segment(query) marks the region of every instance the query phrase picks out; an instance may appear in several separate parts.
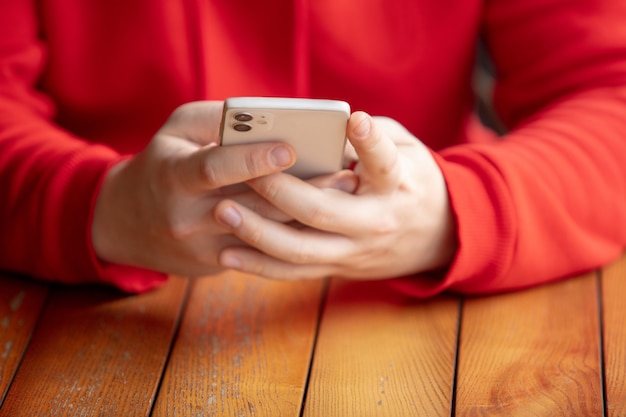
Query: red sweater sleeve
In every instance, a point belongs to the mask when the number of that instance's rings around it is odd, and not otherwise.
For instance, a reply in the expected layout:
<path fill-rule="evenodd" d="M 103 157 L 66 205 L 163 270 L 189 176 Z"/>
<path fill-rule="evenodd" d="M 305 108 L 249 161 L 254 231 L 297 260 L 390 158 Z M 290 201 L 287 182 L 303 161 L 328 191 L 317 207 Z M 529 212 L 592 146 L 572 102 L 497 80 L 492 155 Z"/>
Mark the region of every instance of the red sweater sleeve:
<path fill-rule="evenodd" d="M 416 296 L 427 296 L 448 289 L 469 293 L 504 291 L 527 287 L 585 272 L 609 262 L 621 254 L 626 244 L 626 58 L 626 3 L 622 0 L 526 0 L 520 2 L 488 1 L 484 21 L 485 35 L 497 69 L 496 108 L 510 131 L 501 141 L 484 144 L 460 145 L 443 150 L 437 158 L 445 176 L 458 226 L 459 249 L 453 264 L 442 280 L 402 280 L 397 284 Z"/>
<path fill-rule="evenodd" d="M 97 259 L 91 245 L 90 230 L 94 205 L 99 186 L 108 167 L 120 159 L 120 155 L 107 147 L 87 142 L 70 134 L 53 123 L 54 105 L 50 99 L 35 90 L 35 86 L 45 63 L 45 46 L 37 38 L 36 14 L 31 3 L 26 1 L 9 1 L 0 5 L 0 269 L 67 283 L 90 282 L 106 282 L 128 291 L 142 291 L 164 282 L 164 275 L 129 267 L 101 264 Z"/>

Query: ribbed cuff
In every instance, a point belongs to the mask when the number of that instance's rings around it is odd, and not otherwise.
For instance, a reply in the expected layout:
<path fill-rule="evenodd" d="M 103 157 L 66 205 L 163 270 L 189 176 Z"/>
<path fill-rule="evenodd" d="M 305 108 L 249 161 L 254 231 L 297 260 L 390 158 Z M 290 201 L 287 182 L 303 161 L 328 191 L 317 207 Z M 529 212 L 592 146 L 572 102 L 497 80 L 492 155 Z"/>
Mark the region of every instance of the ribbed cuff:
<path fill-rule="evenodd" d="M 446 270 L 395 279 L 390 283 L 394 288 L 413 297 L 422 298 L 430 297 L 447 290 L 464 293 L 481 293 L 499 290 L 497 279 L 510 264 L 513 251 L 511 245 L 514 226 L 512 209 L 506 206 L 506 201 L 498 200 L 498 196 L 506 195 L 506 188 L 494 166 L 479 153 L 465 150 L 442 156 L 433 152 L 433 156 L 443 173 L 449 193 L 450 205 L 455 220 L 458 246 L 454 259 Z"/>

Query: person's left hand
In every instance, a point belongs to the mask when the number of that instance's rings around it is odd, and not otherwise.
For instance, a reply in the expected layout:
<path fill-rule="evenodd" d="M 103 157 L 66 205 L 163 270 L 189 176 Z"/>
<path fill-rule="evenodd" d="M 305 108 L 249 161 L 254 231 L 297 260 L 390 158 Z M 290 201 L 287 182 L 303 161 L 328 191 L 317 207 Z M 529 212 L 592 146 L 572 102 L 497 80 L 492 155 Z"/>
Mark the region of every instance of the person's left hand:
<path fill-rule="evenodd" d="M 216 217 L 249 247 L 228 247 L 222 250 L 218 261 L 224 266 L 271 278 L 282 279 L 316 278 L 333 275 L 359 279 L 387 278 L 433 270 L 447 266 L 451 261 L 456 250 L 456 231 L 443 176 L 430 151 L 400 124 L 389 118 L 373 118 L 362 112 L 355 112 L 348 123 L 347 136 L 359 159 L 354 171 L 360 183 L 354 194 L 332 189 L 319 188 L 284 173 L 273 174 L 248 181 L 249 185 L 269 202 L 297 221 L 286 224 L 265 218 L 232 200 L 224 200 L 215 209 Z"/>

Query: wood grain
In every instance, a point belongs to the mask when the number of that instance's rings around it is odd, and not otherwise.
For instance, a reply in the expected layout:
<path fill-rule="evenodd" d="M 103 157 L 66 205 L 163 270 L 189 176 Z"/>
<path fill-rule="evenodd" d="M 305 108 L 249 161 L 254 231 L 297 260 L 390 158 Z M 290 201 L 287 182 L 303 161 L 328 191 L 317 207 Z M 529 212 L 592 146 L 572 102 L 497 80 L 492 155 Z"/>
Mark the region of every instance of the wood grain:
<path fill-rule="evenodd" d="M 603 411 L 600 362 L 599 321 L 597 301 L 597 279 L 592 274 L 521 292 L 471 299 L 464 302 L 458 368 L 456 416 L 601 416 Z"/>
<path fill-rule="evenodd" d="M 319 333 L 305 406 L 304 417 L 385 416 L 436 416 L 449 415 L 452 394 L 459 302 L 455 297 L 443 297 L 427 301 L 419 301 L 408 298 L 390 289 L 385 281 L 373 282 L 350 282 L 335 280 L 330 290 Z"/>
<path fill-rule="evenodd" d="M 607 411 L 607 417 L 626 416 L 626 257 L 622 257 L 619 261 L 603 269 L 602 274 L 603 305 L 604 319 L 605 374 Z"/>
<path fill-rule="evenodd" d="M 23 277 L 16 277 L 1 275 L 0 280 L 0 407 L 28 344 L 48 293 L 48 286 Z"/>
<path fill-rule="evenodd" d="M 51 293 L 22 364 L 0 412 L 1 417 L 38 416 L 148 416 L 170 347 L 188 282 L 179 278 L 172 278 L 162 289 L 138 296 L 124 295 L 110 288 L 98 287 L 78 288 L 58 287 Z"/>
<path fill-rule="evenodd" d="M 323 281 L 286 282 L 272 281 L 231 271 L 218 276 L 199 279 L 194 283 L 189 301 L 152 416 L 299 416 L 315 337 L 324 285 Z"/>

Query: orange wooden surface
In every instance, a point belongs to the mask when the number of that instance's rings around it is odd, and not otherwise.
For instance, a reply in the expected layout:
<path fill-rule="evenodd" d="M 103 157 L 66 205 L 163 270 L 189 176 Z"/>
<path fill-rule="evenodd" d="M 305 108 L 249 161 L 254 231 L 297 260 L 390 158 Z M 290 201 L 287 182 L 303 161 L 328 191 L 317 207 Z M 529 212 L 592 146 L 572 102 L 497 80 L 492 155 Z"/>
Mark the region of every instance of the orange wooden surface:
<path fill-rule="evenodd" d="M 188 282 L 182 279 L 173 279 L 161 290 L 139 296 L 125 296 L 108 288 L 62 288 L 52 292 L 25 356 L 0 412 L 1 417 L 38 416 L 149 416 L 151 406 L 173 337 L 177 318 Z"/>
<path fill-rule="evenodd" d="M 333 281 L 325 308 L 312 369 L 304 416 L 310 417 L 355 416 L 430 416 L 449 415 L 454 369 L 459 301 L 452 297 L 445 297 L 434 300 L 417 302 L 389 290 L 385 281 L 364 283 Z"/>
<path fill-rule="evenodd" d="M 1 405 L 24 353 L 46 298 L 48 291 L 47 286 L 22 278 L 6 276 L 2 276 L 0 283 L 0 405 Z"/>
<path fill-rule="evenodd" d="M 7 394 L 0 409 L 0 417 L 41 416 L 354 416 L 601 416 L 618 417 L 626 414 L 626 257 L 596 273 L 516 293 L 470 298 L 447 295 L 424 301 L 410 299 L 390 290 L 384 281 L 358 283 L 333 280 L 326 293 L 325 281 L 277 282 L 232 272 L 196 280 L 175 278 L 159 290 L 133 297 L 104 287 L 54 287 L 23 278 L 0 277 L 0 389 Z"/>
<path fill-rule="evenodd" d="M 602 277 L 604 328 L 605 368 L 605 373 L 607 412 L 608 417 L 626 416 L 626 256 L 603 270 Z"/>
<path fill-rule="evenodd" d="M 520 292 L 466 300 L 463 308 L 457 381 L 456 416 L 602 416 L 603 406 L 600 361 L 600 333 L 598 308 L 597 279 L 594 273 L 579 278 Z"/>
<path fill-rule="evenodd" d="M 226 273 L 219 276 L 197 280 L 193 285 L 188 305 L 159 395 L 153 416 L 201 416 L 206 415 L 249 416 L 299 416 L 314 342 L 324 281 L 279 282 L 233 273 Z"/>

